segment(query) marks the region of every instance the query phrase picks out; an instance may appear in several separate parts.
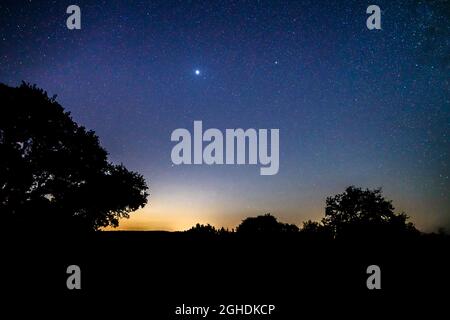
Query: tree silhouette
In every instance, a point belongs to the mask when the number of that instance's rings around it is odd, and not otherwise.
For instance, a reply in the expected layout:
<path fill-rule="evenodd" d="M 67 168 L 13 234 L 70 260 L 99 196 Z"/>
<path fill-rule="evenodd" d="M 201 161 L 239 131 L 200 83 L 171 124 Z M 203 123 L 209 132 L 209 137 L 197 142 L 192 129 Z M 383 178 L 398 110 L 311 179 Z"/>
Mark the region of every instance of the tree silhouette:
<path fill-rule="evenodd" d="M 251 217 L 244 219 L 238 227 L 237 226 L 236 232 L 243 234 L 258 234 L 265 233 L 263 234 L 282 233 L 287 233 L 298 232 L 299 228 L 295 225 L 278 222 L 276 218 L 269 213 L 268 214 L 262 215 L 255 217 Z"/>
<path fill-rule="evenodd" d="M 0 83 L 0 211 L 2 220 L 21 228 L 28 226 L 32 228 L 58 228 L 80 230 L 96 230 L 102 227 L 111 226 L 116 227 L 120 218 L 129 218 L 129 213 L 145 205 L 147 201 L 147 188 L 144 178 L 137 173 L 129 171 L 122 165 L 115 165 L 108 162 L 107 153 L 100 145 L 98 138 L 93 131 L 89 131 L 75 123 L 61 105 L 56 102 L 56 97 L 49 98 L 42 89 L 23 83 L 20 87 L 13 88 Z"/>
<path fill-rule="evenodd" d="M 358 188 L 351 186 L 342 193 L 326 199 L 325 217 L 322 220 L 322 224 L 330 229 L 334 237 L 351 236 L 365 237 L 375 235 L 381 235 L 385 236 L 394 235 L 398 235 L 405 232 L 415 232 L 416 230 L 413 224 L 407 221 L 408 217 L 405 213 L 395 214 L 392 202 L 384 198 L 380 189 L 371 190 Z"/>
<path fill-rule="evenodd" d="M 203 235 L 217 235 L 219 232 L 215 227 L 210 225 L 210 224 L 205 225 L 197 223 L 195 226 L 186 231 L 186 232 L 194 234 Z"/>
<path fill-rule="evenodd" d="M 329 227 L 324 225 L 319 222 L 315 221 L 308 220 L 304 222 L 300 231 L 302 235 L 312 239 L 322 239 L 324 240 L 332 238 L 332 233 Z"/>

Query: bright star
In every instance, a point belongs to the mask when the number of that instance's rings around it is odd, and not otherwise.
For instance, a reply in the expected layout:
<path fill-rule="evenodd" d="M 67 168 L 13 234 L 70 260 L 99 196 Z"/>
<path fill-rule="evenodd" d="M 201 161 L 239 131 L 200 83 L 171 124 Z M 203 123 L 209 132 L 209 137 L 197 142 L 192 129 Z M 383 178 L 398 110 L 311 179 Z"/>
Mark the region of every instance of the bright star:
<path fill-rule="evenodd" d="M 195 72 L 196 75 L 200 75 L 200 70 L 196 69 Z"/>

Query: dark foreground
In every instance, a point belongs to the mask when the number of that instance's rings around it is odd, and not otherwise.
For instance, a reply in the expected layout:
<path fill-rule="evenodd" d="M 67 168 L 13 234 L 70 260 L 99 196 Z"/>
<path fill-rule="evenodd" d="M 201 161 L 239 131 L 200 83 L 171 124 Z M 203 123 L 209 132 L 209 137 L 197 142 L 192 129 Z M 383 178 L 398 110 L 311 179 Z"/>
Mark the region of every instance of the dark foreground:
<path fill-rule="evenodd" d="M 2 307 L 4 311 L 10 307 L 18 319 L 23 312 L 36 318 L 42 315 L 64 319 L 78 314 L 86 319 L 99 314 L 101 319 L 113 315 L 128 319 L 303 319 L 343 316 L 362 319 L 373 317 L 403 317 L 423 311 L 430 320 L 438 313 L 447 310 L 450 284 L 449 237 L 428 235 L 412 239 L 370 243 L 359 241 L 341 242 L 302 238 L 298 235 L 271 237 L 240 237 L 236 235 L 215 236 L 157 232 L 102 232 L 84 237 L 28 237 L 10 236 L 2 240 L 4 249 L 2 255 Z M 222 305 L 266 305 L 276 305 L 271 315 L 245 315 L 219 314 Z M 68 290 L 66 284 L 68 265 L 78 265 L 81 269 L 81 290 Z M 366 285 L 368 266 L 374 264 L 381 268 L 381 290 L 369 290 Z M 211 310 L 207 317 L 175 314 L 177 307 L 186 306 L 209 306 Z"/>

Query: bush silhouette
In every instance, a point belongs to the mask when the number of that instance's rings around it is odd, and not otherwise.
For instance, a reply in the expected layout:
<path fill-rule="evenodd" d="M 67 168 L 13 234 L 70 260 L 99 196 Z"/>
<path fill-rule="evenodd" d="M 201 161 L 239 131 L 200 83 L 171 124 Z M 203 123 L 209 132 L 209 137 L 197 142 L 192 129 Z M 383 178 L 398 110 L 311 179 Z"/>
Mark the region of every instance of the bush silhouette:
<path fill-rule="evenodd" d="M 274 216 L 270 214 L 266 214 L 255 217 L 249 217 L 242 221 L 240 225 L 236 228 L 236 232 L 242 234 L 260 234 L 289 233 L 298 232 L 299 228 L 295 225 L 278 222 Z"/>
<path fill-rule="evenodd" d="M 205 235 L 215 235 L 219 234 L 219 232 L 215 227 L 210 225 L 210 224 L 205 225 L 197 223 L 195 226 L 186 231 L 187 232 L 192 234 Z"/>
<path fill-rule="evenodd" d="M 56 102 L 55 97 L 49 98 L 42 89 L 24 83 L 19 87 L 13 88 L 0 83 L 0 210 L 3 221 L 19 228 L 27 227 L 51 229 L 97 230 L 102 227 L 117 226 L 120 218 L 127 218 L 129 213 L 147 204 L 147 188 L 144 178 L 137 173 L 129 171 L 122 165 L 115 165 L 108 162 L 107 153 L 100 145 L 98 138 L 93 131 L 89 131 L 75 123 L 61 105 Z"/>

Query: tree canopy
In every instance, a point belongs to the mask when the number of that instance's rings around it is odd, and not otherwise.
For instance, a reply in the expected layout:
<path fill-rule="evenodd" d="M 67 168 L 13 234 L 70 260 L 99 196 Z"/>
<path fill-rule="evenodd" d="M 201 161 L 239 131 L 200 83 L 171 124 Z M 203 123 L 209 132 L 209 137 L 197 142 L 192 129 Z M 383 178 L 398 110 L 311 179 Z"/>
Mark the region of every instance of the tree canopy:
<path fill-rule="evenodd" d="M 56 97 L 48 98 L 46 91 L 22 82 L 20 87 L 13 88 L 0 83 L 0 211 L 3 221 L 19 228 L 26 226 L 34 228 L 58 228 L 80 230 L 97 230 L 102 227 L 117 226 L 120 218 L 128 218 L 130 213 L 147 204 L 148 189 L 143 175 L 127 170 L 122 164 L 118 165 L 108 162 L 107 153 L 100 145 L 99 140 L 95 133 L 75 123 L 68 112 L 56 101 Z"/>
<path fill-rule="evenodd" d="M 408 216 L 403 213 L 398 214 L 394 212 L 394 208 L 391 201 L 385 199 L 382 193 L 381 189 L 370 190 L 350 186 L 342 193 L 326 198 L 325 216 L 322 220 L 323 226 L 329 229 L 335 237 L 354 235 L 362 236 L 381 235 L 397 235 L 409 231 L 417 231 L 411 222 L 407 222 Z"/>

